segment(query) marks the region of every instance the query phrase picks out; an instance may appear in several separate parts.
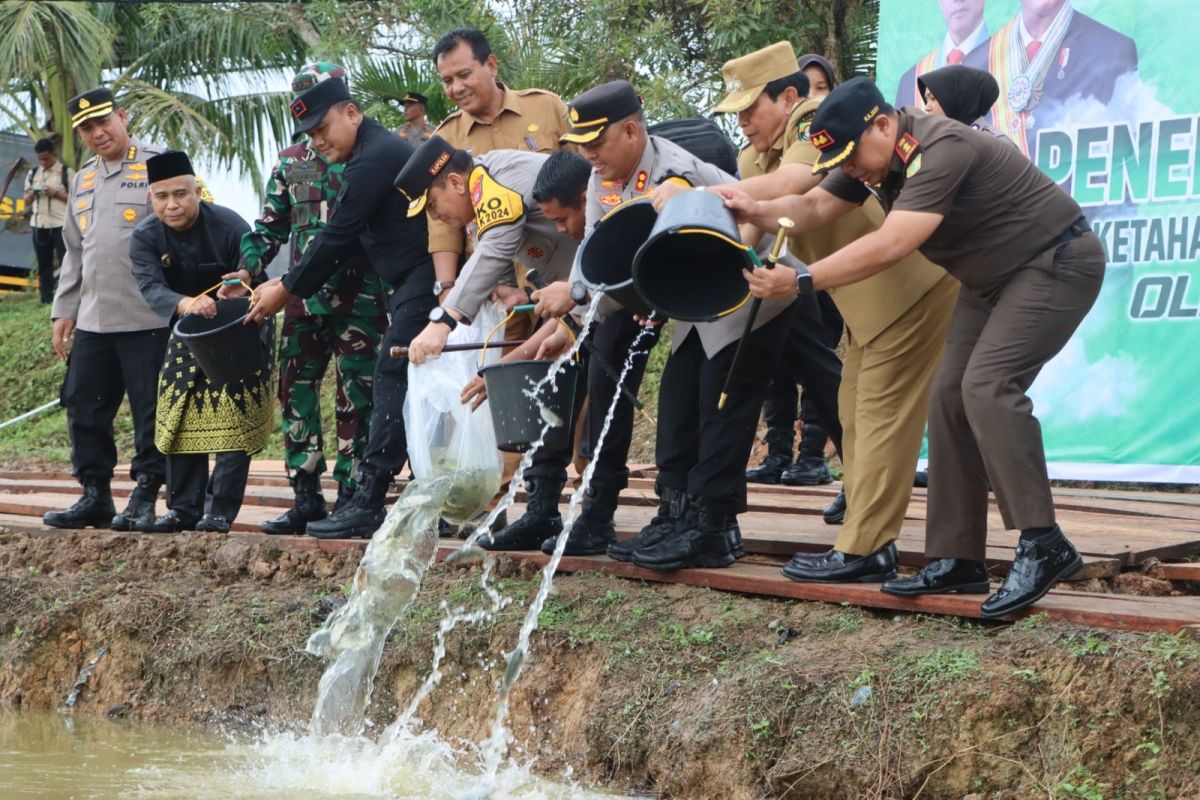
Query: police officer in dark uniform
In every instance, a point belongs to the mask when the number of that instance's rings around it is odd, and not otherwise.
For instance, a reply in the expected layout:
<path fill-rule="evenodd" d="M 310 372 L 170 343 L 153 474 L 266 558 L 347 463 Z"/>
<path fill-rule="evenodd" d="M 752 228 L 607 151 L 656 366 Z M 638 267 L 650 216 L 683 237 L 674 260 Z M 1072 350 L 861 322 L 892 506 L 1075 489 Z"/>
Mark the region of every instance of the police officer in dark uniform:
<path fill-rule="evenodd" d="M 407 460 L 407 444 L 401 411 L 407 388 L 407 360 L 390 358 L 391 346 L 405 346 L 424 326 L 435 303 L 433 265 L 429 255 L 426 217 L 407 217 L 408 203 L 391 183 L 413 153 L 413 148 L 369 117 L 365 117 L 342 80 L 335 78 L 323 81 L 297 97 L 290 106 L 300 133 L 308 133 L 315 149 L 330 163 L 346 163 L 340 198 L 324 228 L 314 237 L 303 256 L 283 277 L 269 282 L 259 289 L 247 322 L 260 321 L 280 310 L 291 296 L 310 297 L 362 247 L 378 274 L 395 288 L 389 297 L 390 324 L 380 348 L 374 380 L 374 407 L 367 446 L 353 499 L 327 519 L 308 523 L 307 532 L 318 537 L 370 536 L 383 520 L 385 495 L 394 476 Z"/>
<path fill-rule="evenodd" d="M 760 204 L 731 191 L 726 201 L 744 219 L 771 230 L 781 214 L 793 218 L 802 234 L 841 216 L 875 195 L 888 213 L 881 229 L 799 271 L 780 269 L 747 275 L 756 296 L 784 296 L 847 284 L 882 271 L 916 249 L 963 283 L 930 399 L 929 434 L 931 463 L 937 463 L 937 480 L 930 483 L 925 550 L 931 562 L 915 576 L 886 582 L 883 591 L 904 596 L 945 592 L 988 592 L 985 553 L 989 481 L 995 492 L 1005 528 L 1021 530 L 1014 564 L 1002 587 L 982 604 L 983 617 L 1001 616 L 1034 605 L 1058 581 L 1082 566 L 1081 557 L 1056 524 L 1040 427 L 1026 392 L 1044 365 L 1061 350 L 1095 302 L 1103 279 L 1106 255 L 1077 203 L 1007 142 L 944 117 L 891 108 L 871 80 L 857 77 L 836 89 L 819 108 L 812 122 L 811 141 L 821 152 L 813 171 L 837 170 L 807 194 Z"/>
<path fill-rule="evenodd" d="M 67 358 L 67 340 L 75 334 L 61 398 L 68 415 L 74 474 L 83 486 L 84 496 L 68 510 L 46 513 L 42 522 L 57 528 L 109 527 L 126 531 L 153 521 L 155 500 L 165 477 L 165 459 L 153 444 L 157 377 L 169 336 L 163 320 L 143 299 L 131 272 L 130 237 L 137 223 L 150 213 L 146 176 L 146 159 L 163 151 L 128 134 L 126 110 L 118 106 L 110 89 L 97 87 L 72 98 L 68 104 L 72 125 L 84 144 L 97 153 L 74 174 L 63 233 L 66 251 L 52 308 L 54 347 L 61 357 Z M 111 425 L 124 394 L 128 395 L 133 422 L 135 451 L 129 471 L 137 483 L 124 512 L 116 516 L 109 485 L 118 458 Z"/>

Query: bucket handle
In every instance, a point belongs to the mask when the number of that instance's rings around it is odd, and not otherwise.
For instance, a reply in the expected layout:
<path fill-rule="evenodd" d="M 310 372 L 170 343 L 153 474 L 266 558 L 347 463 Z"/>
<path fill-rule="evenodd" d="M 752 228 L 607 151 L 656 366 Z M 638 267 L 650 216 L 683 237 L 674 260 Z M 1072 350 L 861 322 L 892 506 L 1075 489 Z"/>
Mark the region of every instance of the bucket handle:
<path fill-rule="evenodd" d="M 199 298 L 227 284 L 223 280 L 203 291 L 192 299 L 187 306 L 181 316 L 185 316 L 189 313 L 192 306 Z M 243 286 L 249 291 L 251 306 L 253 306 L 255 294 L 254 289 L 244 281 L 240 280 L 236 282 Z"/>
<path fill-rule="evenodd" d="M 485 338 L 483 347 L 480 356 L 480 367 L 485 362 L 488 348 L 491 339 L 496 332 L 506 325 L 514 317 L 517 312 L 515 307 L 499 322 L 489 331 Z M 573 346 L 576 338 L 568 325 L 563 324 L 563 327 L 571 338 Z M 578 360 L 578 351 L 575 356 Z"/>

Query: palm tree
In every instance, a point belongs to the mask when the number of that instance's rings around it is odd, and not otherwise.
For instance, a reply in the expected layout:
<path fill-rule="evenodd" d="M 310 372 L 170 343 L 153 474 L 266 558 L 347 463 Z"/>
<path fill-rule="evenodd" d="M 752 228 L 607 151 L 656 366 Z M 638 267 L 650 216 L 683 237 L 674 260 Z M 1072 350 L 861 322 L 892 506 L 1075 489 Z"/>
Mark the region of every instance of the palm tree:
<path fill-rule="evenodd" d="M 270 76 L 289 73 L 304 61 L 308 48 L 286 7 L 273 4 L 121 4 L 54 2 L 7 2 L 0 4 L 0 107 L 14 125 L 34 137 L 42 135 L 34 105 L 46 114 L 48 126 L 62 135 L 63 160 L 76 167 L 80 160 L 79 145 L 68 132 L 67 99 L 104 80 L 118 95 L 140 135 L 198 155 L 212 157 L 221 165 L 245 164 L 255 184 L 262 183 L 257 154 L 287 137 L 290 127 L 287 91 L 263 91 Z"/>

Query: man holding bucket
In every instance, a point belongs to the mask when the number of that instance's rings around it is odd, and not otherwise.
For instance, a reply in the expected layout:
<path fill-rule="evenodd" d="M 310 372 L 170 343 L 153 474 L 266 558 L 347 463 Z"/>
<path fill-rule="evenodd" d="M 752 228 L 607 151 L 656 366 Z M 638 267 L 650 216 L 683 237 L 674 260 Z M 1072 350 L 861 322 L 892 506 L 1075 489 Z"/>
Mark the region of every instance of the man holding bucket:
<path fill-rule="evenodd" d="M 718 409 L 719 398 L 748 315 L 744 285 L 711 322 L 679 321 L 660 390 L 656 456 L 660 472 L 655 486 L 660 498 L 659 514 L 632 540 L 611 545 L 609 556 L 660 571 L 699 566 L 721 567 L 732 564 L 739 541 L 735 515 L 745 507 L 745 470 L 763 392 L 778 353 L 786 318 L 780 314 L 791 305 L 787 301 L 765 304 L 748 341 L 747 357 L 730 389 L 736 401 L 724 411 Z M 667 181 L 698 187 L 728 182 L 732 177 L 664 138 L 648 135 L 640 97 L 627 81 L 615 81 L 589 89 L 568 105 L 573 127 L 564 139 L 580 145 L 594 169 L 588 191 L 587 224 L 589 237 L 599 229 L 605 214 L 627 202 L 650 194 Z M 710 282 L 731 277 L 714 273 L 711 250 L 691 259 L 646 265 L 648 279 L 666 281 L 678 294 L 709 294 Z M 629 310 L 611 311 L 600 326 L 620 326 L 613 353 L 628 352 L 639 328 Z M 703 249 L 711 244 L 748 260 L 745 247 L 729 237 L 693 236 Z M 630 431 L 622 441 L 626 453 L 632 428 L 632 410 L 629 406 L 619 431 Z M 629 388 L 635 391 L 640 382 L 642 362 Z M 739 234 L 729 218 L 733 239 Z"/>
<path fill-rule="evenodd" d="M 1005 528 L 1021 530 L 1013 566 L 1002 586 L 981 604 L 984 618 L 1002 616 L 1032 605 L 1083 562 L 1056 523 L 1040 427 L 1026 392 L 1042 368 L 1066 343 L 1098 297 L 1105 269 L 1105 252 L 1076 202 L 1007 142 L 943 117 L 891 108 L 871 80 L 857 77 L 834 90 L 813 118 L 811 140 L 821 152 L 813 171 L 830 173 L 815 190 L 763 204 L 728 190 L 727 203 L 749 222 L 771 230 L 780 214 L 793 217 L 802 231 L 828 224 L 876 195 L 889 214 L 881 228 L 800 271 L 782 270 L 748 276 L 755 295 L 782 296 L 848 284 L 885 270 L 917 249 L 947 269 L 962 285 L 930 401 L 929 432 L 931 462 L 937 463 L 938 479 L 930 484 L 925 553 L 932 561 L 917 575 L 884 583 L 884 592 L 905 596 L 947 592 L 989 592 L 985 554 L 989 482 L 994 489 Z"/>
<path fill-rule="evenodd" d="M 407 359 L 390 357 L 391 346 L 405 347 L 426 323 L 429 311 L 436 306 L 433 266 L 428 251 L 427 225 L 424 216 L 407 217 L 408 204 L 392 183 L 413 153 L 413 148 L 364 113 L 340 78 L 323 80 L 297 97 L 290 106 L 299 133 L 307 133 L 315 150 L 331 163 L 346 163 L 337 204 L 302 256 L 281 279 L 270 280 L 258 290 L 247 323 L 261 321 L 280 310 L 292 296 L 311 297 L 359 251 L 364 248 L 373 269 L 394 288 L 389 297 L 390 324 L 382 342 L 373 381 L 374 409 L 354 497 L 328 518 L 307 523 L 307 533 L 321 538 L 370 537 L 385 518 L 385 499 L 390 484 L 407 459 L 407 443 L 401 411 L 407 389 Z"/>
<path fill-rule="evenodd" d="M 84 496 L 69 509 L 44 514 L 44 524 L 58 528 L 109 527 L 123 531 L 153 520 L 155 502 L 165 474 L 165 461 L 154 444 L 155 386 L 169 335 L 163 319 L 144 302 L 130 271 L 129 240 L 135 225 L 149 213 L 146 178 L 146 159 L 163 151 L 129 134 L 126 114 L 108 88 L 95 88 L 72 98 L 68 104 L 73 129 L 95 154 L 74 175 L 63 233 L 66 248 L 51 314 L 53 322 L 52 338 L 55 351 L 63 358 L 71 351 L 60 399 L 67 412 L 75 476 L 83 486 Z M 138 482 L 123 513 L 116 516 L 109 484 L 118 459 L 111 425 L 124 394 L 128 395 L 133 422 L 135 450 L 129 473 Z"/>
<path fill-rule="evenodd" d="M 202 201 L 189 157 L 173 150 L 147 160 L 147 176 L 154 215 L 143 220 L 134 231 L 130 249 L 133 274 L 147 303 L 166 321 L 209 319 L 212 323 L 192 326 L 192 339 L 185 341 L 183 325 L 173 331 L 160 375 L 155 444 L 167 455 L 167 513 L 139 530 L 161 534 L 189 530 L 228 532 L 241 506 L 252 453 L 262 449 L 271 433 L 274 399 L 270 390 L 273 327 L 247 329 L 239 323 L 249 304 L 245 299 L 216 302 L 212 296 L 238 267 L 242 237 L 250 228 L 234 210 Z M 200 347 L 216 348 L 215 358 L 239 360 L 245 368 L 245 379 L 206 373 L 193 350 Z M 209 478 L 208 453 L 216 453 L 215 466 Z M 228 305 L 218 317 L 219 305 Z"/>
<path fill-rule="evenodd" d="M 928 391 L 944 348 L 945 331 L 958 293 L 958 282 L 916 252 L 888 270 L 861 282 L 830 289 L 849 330 L 838 402 L 843 426 L 843 488 L 850 502 L 833 548 L 822 554 L 797 554 L 784 569 L 784 575 L 801 582 L 879 582 L 895 576 L 897 539 L 911 495 L 910 476 L 917 460 L 926 418 Z M 729 87 L 740 84 L 743 89 L 731 92 L 719 107 L 746 105 L 738 114 L 752 144 L 742 156 L 742 181 L 734 186 L 763 199 L 810 191 L 820 180 L 810 168 L 819 155 L 810 138 L 812 119 L 825 98 L 814 98 L 790 108 L 756 87 L 765 79 L 778 80 L 794 67 L 779 51 L 791 46 L 779 43 L 726 63 L 721 70 Z M 816 261 L 876 230 L 883 220 L 883 209 L 873 199 L 837 221 L 789 240 L 791 251 L 806 263 Z M 804 347 L 784 357 L 797 360 L 809 357 Z M 765 130 L 774 135 L 765 139 L 758 135 Z"/>

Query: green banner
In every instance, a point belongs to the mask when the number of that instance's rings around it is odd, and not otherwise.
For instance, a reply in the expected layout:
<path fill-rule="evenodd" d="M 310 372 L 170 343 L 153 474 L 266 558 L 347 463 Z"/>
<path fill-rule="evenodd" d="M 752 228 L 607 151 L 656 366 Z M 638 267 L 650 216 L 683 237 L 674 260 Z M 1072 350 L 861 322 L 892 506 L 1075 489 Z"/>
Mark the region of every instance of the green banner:
<path fill-rule="evenodd" d="M 1200 483 L 1200 427 L 1195 410 L 1200 359 L 1200 82 L 1200 55 L 1194 41 L 1200 6 L 1187 0 L 882 0 L 877 73 L 881 91 L 898 105 L 920 106 L 916 76 L 954 62 L 989 70 L 1000 85 L 1000 98 L 985 121 L 1000 130 L 1079 202 L 1107 251 L 1108 269 L 1101 296 L 1072 341 L 1041 373 L 1030 392 L 1043 430 L 1052 477 L 1068 479 Z"/>

